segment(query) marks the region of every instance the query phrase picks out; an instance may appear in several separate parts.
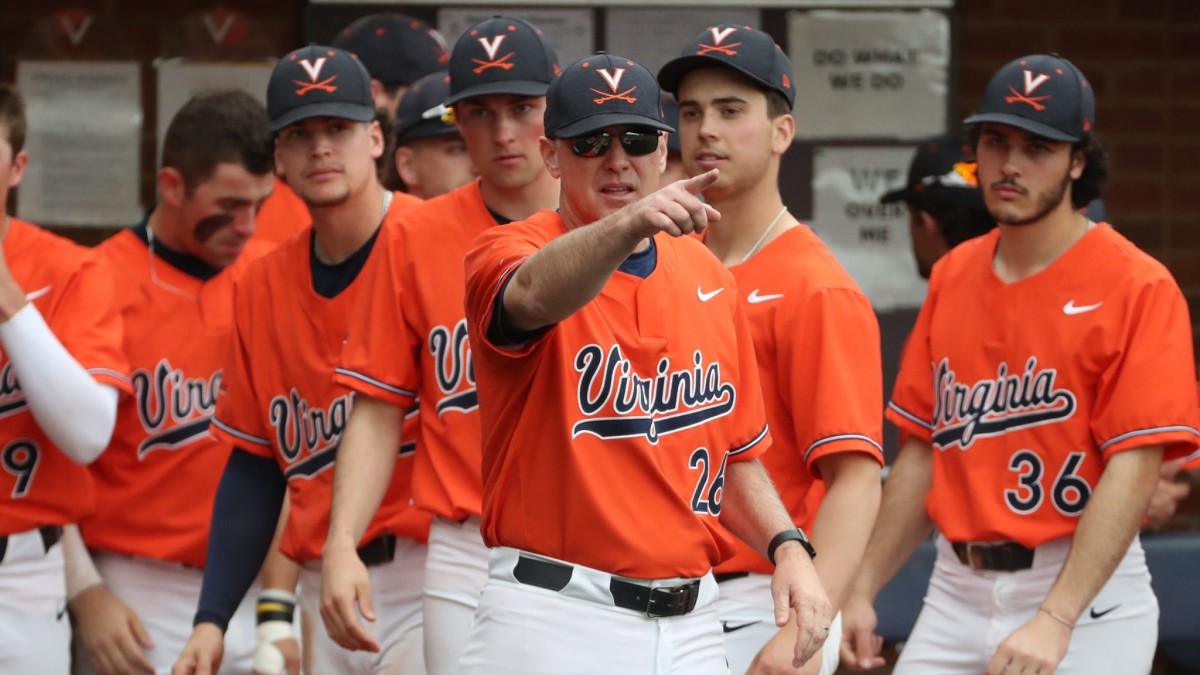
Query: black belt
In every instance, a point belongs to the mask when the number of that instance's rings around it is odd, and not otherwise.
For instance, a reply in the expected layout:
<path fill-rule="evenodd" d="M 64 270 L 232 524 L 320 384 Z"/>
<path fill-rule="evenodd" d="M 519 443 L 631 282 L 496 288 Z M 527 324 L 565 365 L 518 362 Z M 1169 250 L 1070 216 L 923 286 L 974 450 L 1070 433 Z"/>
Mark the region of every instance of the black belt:
<path fill-rule="evenodd" d="M 714 573 L 714 577 L 717 582 L 720 583 L 736 579 L 745 578 L 749 576 L 750 572 L 730 572 L 728 573 Z"/>
<path fill-rule="evenodd" d="M 37 529 L 42 541 L 44 553 L 49 551 L 61 538 L 63 530 L 61 526 L 42 526 Z M 9 535 L 0 536 L 0 561 L 2 563 L 7 551 Z"/>
<path fill-rule="evenodd" d="M 1030 569 L 1033 563 L 1034 550 L 1014 542 L 991 543 L 987 542 L 952 542 L 952 547 L 958 558 L 965 565 L 976 570 L 999 571 L 1016 571 Z"/>
<path fill-rule="evenodd" d="M 678 616 L 689 613 L 694 610 L 699 596 L 700 580 L 694 580 L 674 587 L 650 587 L 625 581 L 613 576 L 609 586 L 616 607 L 636 611 L 652 618 Z M 518 582 L 560 592 L 570 580 L 574 570 L 572 566 L 521 555 L 512 573 Z"/>
<path fill-rule="evenodd" d="M 375 566 L 394 561 L 397 538 L 395 534 L 385 533 L 372 540 L 357 549 L 358 558 L 367 566 Z"/>

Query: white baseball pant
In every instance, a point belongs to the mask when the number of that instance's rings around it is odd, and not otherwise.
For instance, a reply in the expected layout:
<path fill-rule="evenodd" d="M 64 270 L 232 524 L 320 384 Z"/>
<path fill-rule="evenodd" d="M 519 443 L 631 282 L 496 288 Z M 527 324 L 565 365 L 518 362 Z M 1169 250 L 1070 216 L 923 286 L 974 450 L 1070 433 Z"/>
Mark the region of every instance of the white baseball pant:
<path fill-rule="evenodd" d="M 34 673 L 52 675 L 69 673 L 71 630 L 67 614 L 64 566 L 61 545 L 55 543 L 47 552 L 40 532 L 36 529 L 8 535 L 5 555 L 0 564 L 0 673 Z"/>
<path fill-rule="evenodd" d="M 721 620 L 726 651 L 731 672 L 737 675 L 745 674 L 762 647 L 781 630 L 775 624 L 773 599 L 771 595 L 771 575 L 751 574 L 747 576 L 724 581 L 719 584 L 720 594 L 715 606 Z M 839 647 L 841 640 L 841 616 L 839 612 L 830 625 L 830 631 L 822 648 L 819 675 L 833 675 L 839 664 Z"/>
<path fill-rule="evenodd" d="M 1012 572 L 975 571 L 960 562 L 946 539 L 939 534 L 936 541 L 937 559 L 921 612 L 893 673 L 897 675 L 923 675 L 929 673 L 982 673 L 1001 642 L 1034 616 L 1059 574 L 1070 549 L 1070 538 L 1057 539 L 1036 548 L 1031 569 Z M 1159 612 L 1140 540 L 1136 538 L 1115 571 L 1077 621 L 1067 653 L 1056 672 L 1060 675 L 1107 673 L 1137 674 L 1149 672 L 1156 648 Z"/>
<path fill-rule="evenodd" d="M 480 534 L 481 521 L 478 516 L 473 516 L 460 523 L 438 517 L 434 518 L 429 535 L 423 598 L 424 630 L 424 652 L 426 668 L 429 675 L 454 675 L 470 629 L 483 587 L 488 577 L 488 550 Z"/>

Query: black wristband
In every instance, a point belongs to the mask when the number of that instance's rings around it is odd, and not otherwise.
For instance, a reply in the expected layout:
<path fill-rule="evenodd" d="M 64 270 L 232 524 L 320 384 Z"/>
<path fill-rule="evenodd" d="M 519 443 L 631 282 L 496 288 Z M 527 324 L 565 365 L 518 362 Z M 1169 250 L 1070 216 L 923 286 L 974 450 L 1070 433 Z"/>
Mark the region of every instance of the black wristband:
<path fill-rule="evenodd" d="M 789 541 L 797 541 L 807 551 L 811 558 L 816 558 L 816 551 L 801 528 L 798 527 L 790 529 L 784 530 L 773 537 L 768 545 L 767 554 L 768 559 L 774 567 L 776 563 L 775 558 L 775 553 L 779 546 Z"/>

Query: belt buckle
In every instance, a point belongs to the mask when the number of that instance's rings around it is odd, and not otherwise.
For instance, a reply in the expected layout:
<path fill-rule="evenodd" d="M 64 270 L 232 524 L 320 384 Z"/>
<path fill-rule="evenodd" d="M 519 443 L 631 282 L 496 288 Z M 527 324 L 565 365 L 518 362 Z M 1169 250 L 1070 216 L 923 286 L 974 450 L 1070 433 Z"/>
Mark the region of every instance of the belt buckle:
<path fill-rule="evenodd" d="M 689 613 L 694 609 L 698 599 L 700 582 L 696 580 L 682 585 L 670 587 L 650 587 L 645 615 L 650 618 L 657 618 L 677 616 Z"/>
<path fill-rule="evenodd" d="M 982 571 L 987 569 L 984 558 L 986 549 L 990 548 L 990 544 L 983 542 L 966 542 L 966 562 L 969 568 L 976 571 Z"/>

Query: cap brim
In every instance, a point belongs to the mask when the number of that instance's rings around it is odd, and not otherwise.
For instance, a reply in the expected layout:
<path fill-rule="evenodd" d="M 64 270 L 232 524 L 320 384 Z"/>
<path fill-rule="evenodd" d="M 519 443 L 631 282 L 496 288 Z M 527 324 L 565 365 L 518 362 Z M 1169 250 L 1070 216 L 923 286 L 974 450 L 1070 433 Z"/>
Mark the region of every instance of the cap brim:
<path fill-rule="evenodd" d="M 665 64 L 659 71 L 658 80 L 663 89 L 673 94 L 677 94 L 681 81 L 687 73 L 697 68 L 710 67 L 720 67 L 734 70 L 749 78 L 753 81 L 767 86 L 760 76 L 730 61 L 711 56 L 699 55 L 690 55 L 677 58 Z"/>
<path fill-rule="evenodd" d="M 366 105 L 343 102 L 320 102 L 292 109 L 279 117 L 268 122 L 268 131 L 276 132 L 290 125 L 303 120 L 316 117 L 328 117 L 345 119 L 358 122 L 368 122 L 375 119 L 376 112 L 374 108 Z"/>
<path fill-rule="evenodd" d="M 663 131 L 672 132 L 676 130 L 661 120 L 651 117 L 634 113 L 619 112 L 621 113 L 605 113 L 592 115 L 555 129 L 546 131 L 548 136 L 559 138 L 573 138 L 611 127 L 628 125 L 654 128 Z"/>
<path fill-rule="evenodd" d="M 451 95 L 443 102 L 448 106 L 468 98 L 491 95 L 545 96 L 550 83 L 525 80 L 512 80 L 510 81 L 495 81 L 472 86 Z"/>
<path fill-rule="evenodd" d="M 981 113 L 970 116 L 964 120 L 964 124 L 977 124 L 987 122 L 1001 124 L 1022 129 L 1051 140 L 1070 142 L 1078 141 L 1081 137 L 1068 134 L 1043 123 L 1010 113 L 997 113 Z"/>
<path fill-rule="evenodd" d="M 906 187 L 896 190 L 890 191 L 881 196 L 879 202 L 885 204 L 903 201 L 908 201 L 915 196 L 910 188 Z"/>

